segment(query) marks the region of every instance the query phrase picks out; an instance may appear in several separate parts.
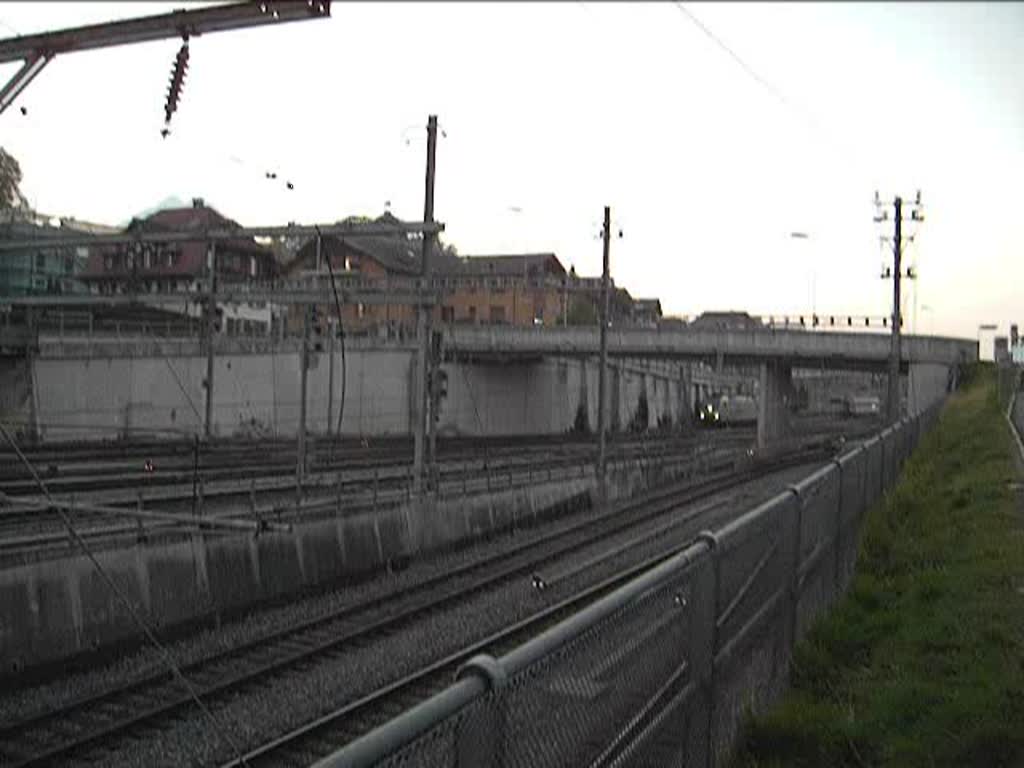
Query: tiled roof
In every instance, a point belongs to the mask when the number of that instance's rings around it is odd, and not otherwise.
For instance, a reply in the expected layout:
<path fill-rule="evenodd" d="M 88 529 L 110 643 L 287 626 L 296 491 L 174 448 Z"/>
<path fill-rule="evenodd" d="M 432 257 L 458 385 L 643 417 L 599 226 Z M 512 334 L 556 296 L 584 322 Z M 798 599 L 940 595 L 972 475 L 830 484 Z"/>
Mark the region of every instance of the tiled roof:
<path fill-rule="evenodd" d="M 321 256 L 330 256 L 332 265 L 339 267 L 347 251 L 354 251 L 377 262 L 389 272 L 405 275 L 416 275 L 420 274 L 422 255 L 422 241 L 417 238 L 410 238 L 403 234 L 389 235 L 356 235 L 343 238 L 336 236 L 322 236 L 321 241 Z M 316 238 L 311 238 L 298 251 L 296 255 L 285 268 L 285 272 L 292 272 L 301 267 L 313 268 L 316 250 Z M 458 259 L 442 247 L 435 246 L 431 261 L 431 271 L 435 273 L 446 273 L 458 268 Z M 377 224 L 402 224 L 406 223 L 388 212 L 372 221 Z"/>
<path fill-rule="evenodd" d="M 544 271 L 559 276 L 566 274 L 564 268 L 554 253 L 534 253 L 530 254 L 504 254 L 460 257 L 459 273 L 476 276 L 496 275 L 509 276 L 521 276 Z"/>
<path fill-rule="evenodd" d="M 133 219 L 126 228 L 126 233 L 143 232 L 186 232 L 210 229 L 238 227 L 239 224 L 207 206 L 160 210 L 144 219 Z M 185 242 L 172 245 L 180 253 L 174 266 L 157 266 L 144 270 L 144 274 L 156 276 L 189 276 L 201 274 L 205 269 L 207 254 L 206 244 L 200 242 Z M 86 279 L 120 276 L 124 271 L 110 273 L 104 269 L 104 257 L 111 253 L 118 253 L 124 250 L 124 246 L 114 246 L 103 249 L 93 249 L 82 277 Z M 218 253 L 229 252 L 255 255 L 273 261 L 272 251 L 250 239 L 240 238 L 217 243 Z"/>

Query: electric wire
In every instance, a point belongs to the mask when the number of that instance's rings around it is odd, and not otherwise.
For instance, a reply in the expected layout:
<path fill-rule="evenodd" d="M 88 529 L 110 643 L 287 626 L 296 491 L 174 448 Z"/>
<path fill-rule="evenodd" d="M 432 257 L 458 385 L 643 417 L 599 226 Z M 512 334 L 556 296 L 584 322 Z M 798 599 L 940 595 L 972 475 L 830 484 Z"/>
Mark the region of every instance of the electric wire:
<path fill-rule="evenodd" d="M 159 641 L 150 625 L 140 614 L 133 603 L 111 578 L 76 528 L 63 506 L 55 505 L 54 507 L 69 533 L 86 556 L 109 590 L 127 610 L 132 620 L 162 657 L 168 668 L 213 727 L 217 738 L 223 740 L 238 759 L 245 765 L 243 753 L 220 721 L 201 699 L 193 686 L 185 676 L 165 645 Z M 47 486 L 38 474 L 30 461 L 22 451 L 4 424 L 0 421 L 0 433 L 32 476 L 33 480 L 51 504 L 55 502 Z"/>
<path fill-rule="evenodd" d="M 337 316 L 341 358 L 341 387 L 339 401 L 339 409 L 336 434 L 340 440 L 345 403 L 346 391 L 346 360 L 344 328 L 343 324 L 341 306 L 331 262 L 330 254 L 327 254 L 327 264 Z M 316 237 L 321 238 L 318 227 Z M 342 240 L 342 248 L 344 248 L 344 240 Z"/>
<path fill-rule="evenodd" d="M 854 147 L 843 142 L 827 129 L 808 111 L 800 108 L 788 99 L 784 93 L 762 76 L 679 0 L 673 0 L 673 5 L 709 39 L 732 59 L 745 73 L 766 90 L 784 106 L 802 119 L 825 139 L 832 149 L 845 159 L 844 148 L 847 155 L 852 154 L 862 159 L 861 153 Z"/>

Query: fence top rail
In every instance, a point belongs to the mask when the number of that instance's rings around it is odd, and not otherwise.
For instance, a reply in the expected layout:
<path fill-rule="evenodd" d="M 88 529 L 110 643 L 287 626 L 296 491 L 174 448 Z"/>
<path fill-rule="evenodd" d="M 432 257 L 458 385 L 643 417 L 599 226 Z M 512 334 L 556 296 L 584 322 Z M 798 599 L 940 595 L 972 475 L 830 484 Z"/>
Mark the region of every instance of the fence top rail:
<path fill-rule="evenodd" d="M 841 478 L 842 467 L 867 455 L 872 446 L 882 444 L 906 425 L 922 421 L 915 416 L 889 426 L 860 445 L 850 449 L 824 467 L 714 531 L 702 534 L 682 550 L 496 660 L 487 656 L 477 657 L 466 666 L 456 682 L 440 693 L 415 706 L 316 763 L 313 768 L 368 768 L 410 744 L 460 711 L 485 694 L 492 684 L 513 678 L 652 590 L 661 587 L 671 579 L 683 575 L 714 552 L 720 553 L 734 547 L 760 530 L 775 514 L 799 503 L 798 494 L 801 488 L 810 488 L 826 480 L 834 473 Z M 935 404 L 925 412 L 937 411 L 941 404 Z"/>
<path fill-rule="evenodd" d="M 866 450 L 867 442 L 855 447 L 841 455 L 837 460 L 840 467 L 841 468 L 851 464 L 858 459 L 866 456 L 867 451 Z"/>
<path fill-rule="evenodd" d="M 796 498 L 792 491 L 788 489 L 780 492 L 775 496 L 730 521 L 716 531 L 714 535 L 720 550 L 724 551 L 730 549 L 746 540 L 750 534 L 754 533 L 771 519 L 771 514 L 779 508 L 796 503 Z"/>
<path fill-rule="evenodd" d="M 328 756 L 315 763 L 312 768 L 369 768 L 390 754 L 408 745 L 440 723 L 456 714 L 486 692 L 488 684 L 481 678 L 473 674 L 460 678 L 441 692 L 419 703 Z"/>
<path fill-rule="evenodd" d="M 645 593 L 657 587 L 673 576 L 677 576 L 694 564 L 700 557 L 710 552 L 710 543 L 701 539 L 691 544 L 677 554 L 602 598 L 504 655 L 499 661 L 509 677 L 516 675 L 567 642 L 583 633 Z"/>
<path fill-rule="evenodd" d="M 818 469 L 808 476 L 802 479 L 791 487 L 801 498 L 819 485 L 828 481 L 833 473 L 838 475 L 839 469 L 834 463 L 830 463 L 825 466 Z"/>

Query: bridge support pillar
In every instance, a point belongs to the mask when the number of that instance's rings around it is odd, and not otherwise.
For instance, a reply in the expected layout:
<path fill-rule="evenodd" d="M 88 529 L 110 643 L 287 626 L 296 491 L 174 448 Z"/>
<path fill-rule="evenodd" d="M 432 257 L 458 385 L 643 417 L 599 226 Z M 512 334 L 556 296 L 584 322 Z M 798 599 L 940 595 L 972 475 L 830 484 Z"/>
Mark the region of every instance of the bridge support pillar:
<path fill-rule="evenodd" d="M 757 447 L 762 450 L 789 435 L 790 429 L 788 411 L 788 406 L 792 390 L 791 364 L 779 360 L 760 363 L 760 382 L 758 404 L 757 433 Z"/>
<path fill-rule="evenodd" d="M 678 423 L 680 431 L 684 434 L 691 434 L 695 431 L 694 418 L 694 409 L 691 401 L 692 379 L 686 365 L 680 365 L 679 370 L 679 404 Z"/>

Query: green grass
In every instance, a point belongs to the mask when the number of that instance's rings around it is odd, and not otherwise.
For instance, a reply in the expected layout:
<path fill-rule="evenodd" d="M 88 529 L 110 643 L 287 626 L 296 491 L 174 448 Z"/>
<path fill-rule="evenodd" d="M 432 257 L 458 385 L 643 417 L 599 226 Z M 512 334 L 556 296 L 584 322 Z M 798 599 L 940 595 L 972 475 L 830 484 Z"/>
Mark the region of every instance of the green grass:
<path fill-rule="evenodd" d="M 1009 484 L 1016 479 L 1010 435 L 996 399 L 994 370 L 981 366 L 948 405 L 938 426 L 923 440 L 894 491 L 867 514 L 856 577 L 845 599 L 809 632 L 795 652 L 791 690 L 771 713 L 746 721 L 733 763 L 738 768 L 761 766 L 980 766 L 1024 766 L 1024 519 Z"/>

